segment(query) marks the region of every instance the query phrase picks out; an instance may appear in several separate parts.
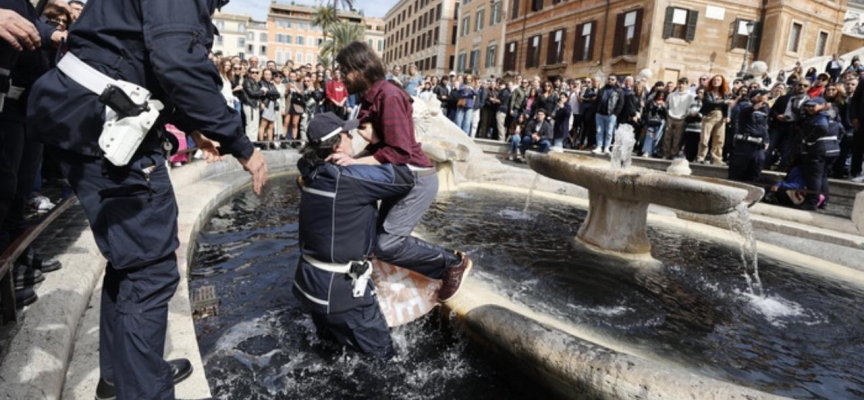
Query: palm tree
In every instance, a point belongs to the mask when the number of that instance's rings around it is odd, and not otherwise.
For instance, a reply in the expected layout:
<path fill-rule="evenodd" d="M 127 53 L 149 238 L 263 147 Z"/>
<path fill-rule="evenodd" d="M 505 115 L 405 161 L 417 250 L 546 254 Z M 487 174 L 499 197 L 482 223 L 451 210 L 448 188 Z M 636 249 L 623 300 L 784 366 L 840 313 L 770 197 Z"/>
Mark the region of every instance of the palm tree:
<path fill-rule="evenodd" d="M 339 22 L 338 17 L 337 10 L 328 6 L 320 6 L 315 12 L 311 21 L 312 26 L 321 27 L 324 34 L 324 42 L 327 42 L 327 34 L 330 26 Z"/>
<path fill-rule="evenodd" d="M 319 59 L 325 66 L 329 67 L 329 65 L 339 52 L 350 43 L 363 40 L 365 32 L 365 27 L 360 24 L 343 22 L 339 22 L 331 26 L 329 32 L 333 39 L 323 43 L 319 51 Z"/>

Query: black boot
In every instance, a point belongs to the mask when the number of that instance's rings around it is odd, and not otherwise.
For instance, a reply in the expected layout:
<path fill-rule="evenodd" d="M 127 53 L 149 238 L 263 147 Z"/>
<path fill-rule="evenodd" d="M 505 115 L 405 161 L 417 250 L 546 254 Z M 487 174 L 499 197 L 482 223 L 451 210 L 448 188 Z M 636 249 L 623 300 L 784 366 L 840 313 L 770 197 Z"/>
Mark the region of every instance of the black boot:
<path fill-rule="evenodd" d="M 14 273 L 15 289 L 18 290 L 33 286 L 37 283 L 44 281 L 45 279 L 41 271 L 19 264 L 14 267 Z"/>
<path fill-rule="evenodd" d="M 29 287 L 15 291 L 16 305 L 17 308 L 23 308 L 23 307 L 34 303 L 39 298 L 33 289 Z"/>
<path fill-rule="evenodd" d="M 177 384 L 190 376 L 193 370 L 191 363 L 188 359 L 177 359 L 168 361 L 171 367 L 174 383 Z M 116 397 L 116 392 L 114 384 L 104 379 L 100 378 L 96 391 L 96 400 L 114 400 Z"/>
<path fill-rule="evenodd" d="M 45 260 L 40 256 L 34 252 L 30 252 L 29 254 L 20 256 L 17 262 L 31 268 L 37 269 L 44 273 L 52 272 L 62 268 L 61 262 L 55 258 Z"/>

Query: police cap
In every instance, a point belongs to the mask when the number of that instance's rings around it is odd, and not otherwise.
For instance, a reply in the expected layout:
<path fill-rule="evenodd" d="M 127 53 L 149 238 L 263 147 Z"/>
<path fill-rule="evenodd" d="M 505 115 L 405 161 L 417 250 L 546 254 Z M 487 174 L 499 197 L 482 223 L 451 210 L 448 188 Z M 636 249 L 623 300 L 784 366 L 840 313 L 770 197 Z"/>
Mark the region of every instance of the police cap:
<path fill-rule="evenodd" d="M 807 101 L 802 105 L 806 107 L 811 106 L 816 106 L 826 104 L 826 100 L 824 98 L 820 97 L 816 97 Z"/>
<path fill-rule="evenodd" d="M 359 126 L 359 120 L 355 119 L 346 121 L 341 119 L 334 112 L 327 112 L 315 116 L 309 123 L 307 130 L 307 135 L 310 141 L 325 141 L 341 133 L 355 129 Z"/>

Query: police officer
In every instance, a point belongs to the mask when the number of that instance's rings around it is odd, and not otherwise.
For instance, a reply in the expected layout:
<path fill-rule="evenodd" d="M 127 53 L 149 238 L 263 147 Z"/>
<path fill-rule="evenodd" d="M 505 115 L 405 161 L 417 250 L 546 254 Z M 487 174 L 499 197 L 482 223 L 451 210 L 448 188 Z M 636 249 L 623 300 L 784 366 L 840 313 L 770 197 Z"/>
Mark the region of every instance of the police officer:
<path fill-rule="evenodd" d="M 26 197 L 34 184 L 41 160 L 42 147 L 27 133 L 26 119 L 26 105 L 32 83 L 50 67 L 40 48 L 50 49 L 52 44 L 59 44 L 65 34 L 40 21 L 32 4 L 25 0 L 0 0 L 0 71 L 0 221 L 3 225 L 3 230 L 0 234 L 0 253 L 27 227 L 24 217 Z M 19 262 L 15 265 L 16 300 L 18 305 L 26 305 L 36 301 L 37 296 L 29 286 L 44 280 L 40 270 L 45 266 L 40 262 L 28 262 L 29 266 Z M 54 263 L 52 270 L 59 269 L 59 263 Z M 30 260 L 36 258 L 31 255 Z"/>
<path fill-rule="evenodd" d="M 827 108 L 826 100 L 820 96 L 803 103 L 807 116 L 802 122 L 801 129 L 804 136 L 801 151 L 801 171 L 805 186 L 808 191 L 806 198 L 800 207 L 807 210 L 814 210 L 824 202 L 828 192 L 828 183 L 827 176 L 829 168 L 839 154 L 838 134 L 843 128 L 839 123 L 830 123 L 828 115 L 824 112 Z"/>
<path fill-rule="evenodd" d="M 233 155 L 252 176 L 254 191 L 259 194 L 268 172 L 263 158 L 244 134 L 233 109 L 228 108 L 219 92 L 221 80 L 215 66 L 207 58 L 214 34 L 211 16 L 219 4 L 216 0 L 186 1 L 90 0 L 68 35 L 68 53 L 59 61 L 58 68 L 45 74 L 34 86 L 27 106 L 33 132 L 48 146 L 76 194 L 88 219 L 98 247 L 107 260 L 100 311 L 100 379 L 96 399 L 112 398 L 127 399 L 174 398 L 174 383 L 192 373 L 188 360 L 163 361 L 169 301 L 179 280 L 175 251 L 177 247 L 177 206 L 160 142 L 159 128 L 168 122 L 187 132 L 192 132 L 197 145 L 211 160 L 218 158 L 217 143 L 225 153 Z M 144 137 L 129 159 L 118 158 L 117 147 L 99 144 L 100 135 L 114 135 L 120 127 L 123 135 L 109 136 L 126 145 L 129 138 Z M 146 119 L 158 113 L 158 119 Z"/>
<path fill-rule="evenodd" d="M 300 207 L 300 246 L 302 254 L 296 271 L 293 293 L 311 313 L 318 335 L 323 338 L 333 340 L 354 350 L 386 361 L 395 355 L 387 325 L 374 294 L 374 286 L 369 277 L 371 266 L 368 261 L 376 242 L 376 223 L 379 200 L 406 195 L 414 187 L 414 177 L 409 168 L 392 164 L 339 166 L 325 160 L 336 152 L 353 156 L 351 130 L 360 125 L 358 120 L 344 121 L 331 111 L 314 117 L 307 128 L 309 142 L 302 150 L 303 158 L 297 163 L 301 176 L 297 180 L 302 192 Z"/>
<path fill-rule="evenodd" d="M 760 179 L 765 157 L 765 151 L 769 145 L 768 120 L 768 108 L 767 97 L 769 91 L 760 88 L 749 93 L 750 104 L 745 104 L 739 111 L 737 121 L 737 133 L 733 136 L 734 142 L 734 147 L 730 158 L 728 179 L 743 182 L 755 182 Z"/>

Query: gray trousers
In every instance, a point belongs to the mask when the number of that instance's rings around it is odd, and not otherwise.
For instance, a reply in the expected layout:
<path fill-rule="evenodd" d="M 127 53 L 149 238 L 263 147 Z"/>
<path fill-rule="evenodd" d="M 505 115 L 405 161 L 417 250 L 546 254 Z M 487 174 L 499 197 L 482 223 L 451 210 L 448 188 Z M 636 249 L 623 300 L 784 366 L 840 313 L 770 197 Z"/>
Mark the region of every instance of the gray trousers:
<path fill-rule="evenodd" d="M 379 216 L 378 240 L 375 251 L 376 256 L 383 261 L 417 272 L 434 279 L 441 279 L 446 268 L 458 265 L 462 261 L 454 252 L 437 245 L 410 236 L 414 229 L 437 195 L 438 189 L 438 180 L 437 173 L 416 178 L 415 186 L 409 193 L 402 197 L 382 201 Z"/>

